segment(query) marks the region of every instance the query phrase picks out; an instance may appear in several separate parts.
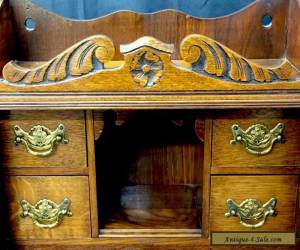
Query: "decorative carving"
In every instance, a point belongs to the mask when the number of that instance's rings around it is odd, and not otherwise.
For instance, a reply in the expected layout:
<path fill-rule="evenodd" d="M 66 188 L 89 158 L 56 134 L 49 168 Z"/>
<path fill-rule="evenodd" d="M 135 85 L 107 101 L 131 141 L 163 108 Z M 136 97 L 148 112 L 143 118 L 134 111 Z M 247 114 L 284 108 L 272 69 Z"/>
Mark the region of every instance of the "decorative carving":
<path fill-rule="evenodd" d="M 158 83 L 158 81 L 162 78 L 164 71 L 164 59 L 160 56 L 167 55 L 168 61 L 170 63 L 170 55 L 173 51 L 173 44 L 166 44 L 152 37 L 143 37 L 130 44 L 120 46 L 121 52 L 125 54 L 125 61 L 129 61 L 129 70 L 134 81 L 134 82 L 143 87 L 151 87 Z"/>
<path fill-rule="evenodd" d="M 278 67 L 274 68 L 268 68 L 262 67 L 246 59 L 230 49 L 214 40 L 202 35 L 194 34 L 188 36 L 182 41 L 180 50 L 182 58 L 187 62 L 192 63 L 192 70 L 200 74 L 205 73 L 219 77 L 225 80 L 230 80 L 253 83 L 258 82 L 272 82 L 278 80 L 290 80 L 299 77 L 299 73 L 287 60 Z"/>
<path fill-rule="evenodd" d="M 281 142 L 283 137 L 282 135 L 284 128 L 284 124 L 278 123 L 271 131 L 265 126 L 261 124 L 257 124 L 253 125 L 244 131 L 236 124 L 232 126 L 232 131 L 234 139 L 230 143 L 235 144 L 240 141 L 245 147 L 245 148 L 249 153 L 257 155 L 265 155 L 271 151 L 275 142 Z"/>
<path fill-rule="evenodd" d="M 39 201 L 33 206 L 27 201 L 22 199 L 21 204 L 22 212 L 21 217 L 25 218 L 25 217 L 29 216 L 33 221 L 34 224 L 41 228 L 52 228 L 58 226 L 62 221 L 64 216 L 72 216 L 72 213 L 69 208 L 71 203 L 72 202 L 68 199 L 66 198 L 58 205 L 51 200 L 45 199 Z"/>
<path fill-rule="evenodd" d="M 182 41 L 181 48 L 182 61 L 172 61 L 171 56 L 175 47 L 171 44 L 167 44 L 148 36 L 142 37 L 130 44 L 120 46 L 120 50 L 124 55 L 124 62 L 108 62 L 114 57 L 114 47 L 112 41 L 105 36 L 97 35 L 86 39 L 74 45 L 48 62 L 42 64 L 37 62 L 20 62 L 10 61 L 3 69 L 4 80 L 0 81 L 0 88 L 6 92 L 13 92 L 14 90 L 22 92 L 31 91 L 91 92 L 136 91 L 137 87 L 132 84 L 133 81 L 138 85 L 146 89 L 154 86 L 159 82 L 164 82 L 164 86 L 156 86 L 162 91 L 166 91 L 231 90 L 243 90 L 244 86 L 243 82 L 252 86 L 247 86 L 247 90 L 265 90 L 271 87 L 264 82 L 271 82 L 285 85 L 276 85 L 276 89 L 294 89 L 296 84 L 300 84 L 300 72 L 286 59 L 279 67 L 269 68 L 260 66 L 251 61 L 246 59 L 219 43 L 207 37 L 200 35 L 189 35 Z M 223 83 L 239 83 L 228 87 Z M 65 85 L 52 84 L 59 82 Z M 9 87 L 3 86 L 5 84 L 11 85 Z"/>
<path fill-rule="evenodd" d="M 32 68 L 26 68 L 19 65 L 14 61 L 9 62 L 3 69 L 3 77 L 9 82 L 13 83 L 20 82 L 29 84 L 53 82 L 65 80 L 69 77 L 77 77 L 91 72 L 97 70 L 104 70 L 104 62 L 111 60 L 114 56 L 115 49 L 112 41 L 107 36 L 97 35 L 88 38 L 74 45 L 48 62 L 45 63 L 40 66 Z"/>
<path fill-rule="evenodd" d="M 130 71 L 134 81 L 139 85 L 145 87 L 151 87 L 157 83 L 161 77 L 162 77 L 164 68 L 163 63 L 160 57 L 154 53 L 149 51 L 142 51 L 134 56 L 131 62 L 130 69 Z"/>
<path fill-rule="evenodd" d="M 271 198 L 269 201 L 262 205 L 260 201 L 257 199 L 248 199 L 244 200 L 240 205 L 236 204 L 232 199 L 228 199 L 227 201 L 227 205 L 228 211 L 225 215 L 226 217 L 235 216 L 239 218 L 240 222 L 240 224 L 246 227 L 255 228 L 261 227 L 265 222 L 269 214 L 275 216 L 276 214 L 275 208 L 277 200 L 275 198 Z"/>
<path fill-rule="evenodd" d="M 47 156 L 51 154 L 54 148 L 54 144 L 60 143 L 65 144 L 69 142 L 65 138 L 65 128 L 63 124 L 59 124 L 56 130 L 52 131 L 48 128 L 44 126 L 38 125 L 32 127 L 28 133 L 21 129 L 21 127 L 17 125 L 14 126 L 15 140 L 16 145 L 21 143 L 25 145 L 28 152 L 33 155 L 38 156 Z"/>

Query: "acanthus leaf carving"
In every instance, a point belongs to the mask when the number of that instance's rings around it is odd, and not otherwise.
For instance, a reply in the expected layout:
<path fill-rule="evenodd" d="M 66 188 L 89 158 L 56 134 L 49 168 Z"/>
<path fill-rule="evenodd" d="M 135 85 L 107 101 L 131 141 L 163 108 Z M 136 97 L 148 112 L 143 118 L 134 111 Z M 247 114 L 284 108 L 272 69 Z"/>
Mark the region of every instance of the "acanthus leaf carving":
<path fill-rule="evenodd" d="M 93 71 L 97 68 L 103 70 L 104 68 L 104 62 L 109 61 L 114 57 L 115 49 L 112 41 L 108 37 L 101 35 L 97 35 L 88 38 L 74 45 L 51 60 L 39 66 L 31 68 L 23 67 L 15 61 L 12 61 L 5 65 L 3 69 L 3 75 L 6 80 L 13 83 L 21 82 L 29 84 L 34 84 L 48 82 L 52 82 L 64 80 L 70 77 L 76 77 L 87 74 Z"/>
<path fill-rule="evenodd" d="M 192 64 L 192 70 L 200 74 L 205 74 L 218 77 L 224 80 L 253 83 L 258 82 L 260 83 L 265 82 L 272 82 L 280 80 L 292 80 L 300 76 L 299 72 L 286 59 L 282 64 L 277 67 L 272 68 L 270 67 L 263 67 L 247 59 L 225 46 L 212 39 L 202 35 L 197 34 L 193 34 L 186 37 L 181 43 L 180 52 L 183 59 L 187 62 Z"/>

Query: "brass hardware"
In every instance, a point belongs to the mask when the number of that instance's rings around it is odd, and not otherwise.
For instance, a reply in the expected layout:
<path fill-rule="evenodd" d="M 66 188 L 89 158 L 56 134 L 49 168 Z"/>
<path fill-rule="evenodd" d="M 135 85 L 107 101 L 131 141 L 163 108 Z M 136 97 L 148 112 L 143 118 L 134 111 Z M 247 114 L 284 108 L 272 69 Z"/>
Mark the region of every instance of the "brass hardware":
<path fill-rule="evenodd" d="M 38 156 L 47 156 L 51 154 L 54 148 L 54 145 L 60 143 L 65 144 L 69 142 L 65 138 L 64 131 L 65 133 L 65 128 L 63 124 L 59 124 L 57 128 L 53 131 L 46 127 L 41 125 L 37 125 L 31 128 L 28 133 L 21 129 L 21 127 L 17 125 L 14 126 L 15 140 L 16 145 L 21 143 L 25 145 L 28 152 L 33 155 Z"/>
<path fill-rule="evenodd" d="M 244 131 L 236 124 L 232 126 L 232 131 L 234 139 L 230 143 L 235 144 L 240 141 L 245 147 L 245 148 L 249 153 L 257 155 L 264 155 L 268 153 L 272 150 L 273 144 L 276 142 L 282 142 L 282 138 L 283 138 L 282 134 L 284 129 L 284 124 L 279 123 L 270 131 L 266 126 L 261 124 L 257 124 L 253 125 Z"/>
<path fill-rule="evenodd" d="M 244 200 L 240 205 L 236 204 L 232 199 L 228 199 L 227 201 L 227 205 L 228 211 L 225 215 L 227 217 L 234 216 L 239 217 L 240 221 L 240 224 L 246 227 L 255 228 L 261 227 L 265 222 L 268 215 L 276 216 L 275 206 L 277 201 L 276 198 L 271 198 L 269 201 L 262 205 L 260 201 L 257 199 L 248 199 Z"/>
<path fill-rule="evenodd" d="M 57 204 L 50 200 L 44 199 L 39 201 L 33 206 L 28 202 L 26 200 L 22 200 L 21 203 L 22 211 L 23 209 L 21 216 L 22 217 L 24 218 L 28 216 L 32 219 L 34 224 L 41 228 L 52 228 L 58 225 L 62 222 L 64 216 L 72 216 L 72 212 L 69 209 L 71 202 L 69 199 L 65 198 L 61 203 L 57 205 Z"/>

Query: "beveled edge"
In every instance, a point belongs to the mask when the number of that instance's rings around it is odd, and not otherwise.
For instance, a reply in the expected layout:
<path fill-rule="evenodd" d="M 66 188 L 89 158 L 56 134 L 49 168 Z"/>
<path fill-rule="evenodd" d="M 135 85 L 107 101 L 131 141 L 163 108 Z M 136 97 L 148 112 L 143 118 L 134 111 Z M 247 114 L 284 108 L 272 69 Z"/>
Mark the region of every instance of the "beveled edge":
<path fill-rule="evenodd" d="M 131 52 L 138 49 L 142 47 L 150 47 L 158 50 L 164 52 L 171 54 L 174 52 L 174 44 L 168 44 L 161 41 L 153 37 L 149 36 L 144 36 L 131 43 L 127 44 L 121 44 L 120 47 L 120 52 L 124 54 Z"/>

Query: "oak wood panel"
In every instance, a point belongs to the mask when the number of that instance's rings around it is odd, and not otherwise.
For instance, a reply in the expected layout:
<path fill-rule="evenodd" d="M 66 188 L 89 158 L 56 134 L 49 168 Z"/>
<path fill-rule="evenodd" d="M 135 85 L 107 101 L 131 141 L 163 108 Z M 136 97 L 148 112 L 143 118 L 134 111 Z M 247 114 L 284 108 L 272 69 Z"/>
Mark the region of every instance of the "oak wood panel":
<path fill-rule="evenodd" d="M 296 218 L 296 226 L 295 224 L 296 230 L 296 237 L 300 238 L 299 237 L 300 233 L 300 218 L 299 214 L 300 210 L 300 185 L 298 185 L 298 196 L 297 203 Z"/>
<path fill-rule="evenodd" d="M 210 209 L 211 231 L 266 231 L 291 232 L 295 231 L 295 217 L 298 186 L 298 176 L 288 175 L 287 176 L 280 175 L 276 176 L 211 176 L 211 205 Z M 276 205 L 277 217 L 269 216 L 262 227 L 252 229 L 242 226 L 239 222 L 239 218 L 232 216 L 227 219 L 224 215 L 227 211 L 226 199 L 230 198 L 239 204 L 246 199 L 253 198 L 258 199 L 263 203 L 267 202 L 271 197 L 275 197 L 278 200 Z"/>
<path fill-rule="evenodd" d="M 70 241 L 66 240 L 60 240 L 60 246 L 54 241 L 40 242 L 42 241 L 18 241 L 17 243 L 19 247 L 17 250 L 63 250 L 65 249 L 70 250 L 82 250 L 86 249 L 93 250 L 123 250 L 127 249 L 136 250 L 144 250 L 148 249 L 159 250 L 171 249 L 178 250 L 207 250 L 210 248 L 208 246 L 209 242 L 207 239 L 203 239 L 199 237 L 191 237 L 171 238 L 165 239 L 167 238 L 143 237 L 137 238 L 129 237 L 124 238 L 103 238 L 100 240 L 95 239 L 91 240 L 74 240 Z"/>
<path fill-rule="evenodd" d="M 296 174 L 300 174 L 300 168 L 293 166 L 275 166 L 277 167 L 264 166 L 254 167 L 256 168 L 251 167 L 239 166 L 227 167 L 221 166 L 223 167 L 212 167 L 211 170 L 211 174 L 215 175 L 219 175 L 232 174 L 232 175 L 239 174 L 277 174 L 275 175 L 282 174 L 292 174 L 292 175 Z"/>
<path fill-rule="evenodd" d="M 49 167 L 44 168 L 39 166 L 35 167 L 21 167 L 11 168 L 13 167 L 5 168 L 0 168 L 0 174 L 4 175 L 21 176 L 19 175 L 26 176 L 54 176 L 52 175 L 61 176 L 65 175 L 72 176 L 88 176 L 89 174 L 89 168 L 84 168 L 80 167 L 78 168 L 74 167 L 70 168 L 65 168 L 62 166 L 58 167 L 54 167 L 48 168 Z"/>
<path fill-rule="evenodd" d="M 10 223 L 10 228 L 13 239 L 50 239 L 87 238 L 91 236 L 90 219 L 89 190 L 88 177 L 26 177 L 20 176 L 18 177 L 6 177 L 6 190 L 8 198 L 9 215 Z M 65 197 L 71 200 L 70 209 L 74 216 L 70 217 L 64 217 L 63 222 L 57 227 L 50 229 L 42 229 L 33 224 L 32 220 L 29 217 L 25 218 L 20 218 L 21 211 L 20 201 L 24 199 L 33 205 L 41 199 L 49 199 L 59 204 Z"/>
<path fill-rule="evenodd" d="M 130 115 L 128 111 L 121 112 L 107 112 L 96 118 L 104 120 L 100 122 L 96 122 L 98 129 L 102 130 L 102 125 L 104 121 L 104 129 L 96 144 L 97 168 L 98 174 L 99 207 L 101 222 L 101 228 L 108 229 L 126 228 L 131 229 L 192 228 L 198 228 L 201 220 L 201 209 L 203 158 L 203 144 L 195 134 L 195 113 L 191 111 L 182 112 L 178 111 L 132 111 Z M 191 188 L 197 185 L 197 189 Z"/>
<path fill-rule="evenodd" d="M 166 186 L 136 185 L 134 186 L 124 186 L 121 191 L 120 200 L 120 209 L 112 208 L 110 216 L 100 233 L 106 233 L 107 229 L 114 229 L 118 231 L 119 229 L 126 229 L 128 234 L 132 233 L 132 229 L 178 229 L 177 234 L 183 234 L 181 229 L 200 229 L 201 213 L 201 196 L 200 192 L 201 190 L 199 185 L 185 185 L 177 186 L 173 185 Z M 186 233 L 191 233 L 190 231 L 186 230 Z M 197 231 L 198 235 L 200 235 L 200 231 Z M 123 234 L 127 233 L 123 230 Z"/>
<path fill-rule="evenodd" d="M 127 121 L 120 126 L 116 125 L 117 115 L 112 112 L 107 112 L 104 116 L 104 129 L 101 136 L 96 144 L 97 162 L 99 165 L 99 170 L 106 174 L 111 183 L 117 179 L 116 174 L 121 183 L 126 184 L 152 184 L 169 185 L 202 183 L 203 153 L 203 143 L 197 138 L 194 127 L 195 125 L 195 111 L 189 111 L 183 112 L 179 111 L 131 111 L 133 113 Z M 176 120 L 183 120 L 183 124 L 176 124 Z M 103 166 L 107 166 L 106 170 Z"/>
<path fill-rule="evenodd" d="M 271 250 L 269 249 L 276 250 L 298 250 L 298 247 L 300 246 L 283 246 L 279 247 L 273 246 L 272 247 L 268 246 L 253 246 L 255 247 L 247 246 L 243 246 L 237 245 L 239 246 L 227 246 L 222 247 L 218 246 L 219 247 L 213 247 L 209 249 L 214 250 L 254 250 L 252 249 L 259 250 Z"/>
<path fill-rule="evenodd" d="M 72 44 L 81 40 L 91 35 L 102 34 L 112 37 L 118 49 L 119 44 L 129 43 L 142 36 L 147 35 L 153 36 L 165 42 L 174 43 L 177 49 L 181 41 L 186 35 L 196 33 L 206 35 L 215 39 L 248 58 L 279 58 L 283 56 L 285 51 L 285 35 L 286 17 L 288 10 L 288 5 L 289 1 L 283 0 L 261 0 L 256 2 L 244 10 L 231 15 L 215 19 L 197 19 L 179 12 L 168 10 L 148 15 L 139 14 L 131 12 L 118 12 L 98 19 L 87 21 L 76 21 L 64 18 L 51 13 L 27 1 L 10 0 L 10 3 L 14 11 L 14 21 L 15 31 L 17 35 L 17 42 L 19 49 L 16 59 L 23 60 L 43 61 L 49 59 L 68 47 Z M 264 14 L 269 14 L 273 16 L 273 25 L 271 29 L 265 29 L 261 24 L 261 20 Z M 35 31 L 28 32 L 24 27 L 24 22 L 27 16 L 32 17 L 37 23 Z M 179 58 L 178 50 L 174 53 L 174 58 Z M 115 59 L 122 58 L 118 50 Z"/>
<path fill-rule="evenodd" d="M 158 94 L 153 92 L 141 95 L 142 94 L 130 93 L 126 94 L 118 93 L 112 94 L 112 92 L 105 94 L 99 92 L 78 94 L 76 93 L 65 93 L 59 92 L 49 95 L 42 94 L 38 95 L 32 92 L 25 94 L 11 94 L 0 92 L 0 110 L 14 109 L 23 110 L 37 109 L 50 110 L 63 110 L 68 109 L 72 110 L 93 109 L 105 110 L 112 109 L 131 109 L 135 110 L 140 109 L 152 109 L 156 110 L 163 109 L 170 109 L 175 110 L 180 107 L 186 109 L 216 109 L 261 108 L 300 108 L 300 97 L 298 91 L 294 90 L 293 92 L 273 91 L 264 92 L 264 94 L 260 94 L 255 91 L 242 92 L 236 91 L 234 96 L 221 92 L 198 92 L 196 91 L 183 93 L 179 92 L 172 93 L 168 92 Z"/>
<path fill-rule="evenodd" d="M 1 154 L 2 167 L 6 167 L 10 168 L 17 167 L 50 167 L 73 168 L 83 168 L 87 166 L 86 153 L 86 142 L 85 119 L 84 112 L 60 111 L 29 111 L 25 112 L 19 111 L 9 111 L 1 113 L 0 124 L 1 130 L 0 134 L 2 139 L 0 144 L 2 149 Z M 53 130 L 61 123 L 65 124 L 65 133 L 66 137 L 69 141 L 68 144 L 57 144 L 51 155 L 44 157 L 34 156 L 27 152 L 25 146 L 22 144 L 16 146 L 14 142 L 15 136 L 13 130 L 13 125 L 19 125 L 23 130 L 27 132 L 34 126 L 39 124 L 47 127 Z"/>
<path fill-rule="evenodd" d="M 89 193 L 90 197 L 91 215 L 91 221 L 92 237 L 98 237 L 99 233 L 98 216 L 98 204 L 97 195 L 96 174 L 95 150 L 94 131 L 94 127 L 93 112 L 91 111 L 86 111 L 86 116 L 87 138 L 87 155 L 88 159 L 89 179 Z"/>
<path fill-rule="evenodd" d="M 293 64 L 299 68 L 300 68 L 300 4 L 299 0 L 294 0 L 290 1 L 290 6 L 288 16 L 288 22 L 287 47 L 287 57 Z"/>
<path fill-rule="evenodd" d="M 249 110 L 222 112 L 218 115 L 217 113 L 213 123 L 213 144 L 212 167 L 254 167 L 279 166 L 283 167 L 298 166 L 300 165 L 300 148 L 298 139 L 300 136 L 300 120 L 296 111 L 270 110 L 262 109 L 260 110 Z M 265 124 L 269 129 L 273 129 L 278 123 L 283 123 L 285 126 L 283 133 L 284 139 L 284 143 L 275 143 L 271 152 L 265 155 L 258 156 L 251 154 L 245 150 L 244 146 L 240 143 L 233 145 L 229 144 L 233 137 L 231 127 L 232 125 L 237 124 L 244 130 L 257 123 Z"/>
<path fill-rule="evenodd" d="M 209 237 L 210 227 L 210 195 L 210 191 L 211 183 L 210 185 L 211 163 L 211 155 L 212 133 L 212 120 L 211 115 L 206 112 L 206 114 L 204 126 L 204 152 L 203 173 L 203 179 L 202 186 L 203 184 L 202 206 L 202 233 L 203 237 L 207 238 Z"/>
<path fill-rule="evenodd" d="M 5 1 L 1 0 L 0 3 L 0 56 L 0 78 L 2 75 L 2 69 L 5 64 L 13 58 L 14 42 L 13 34 L 14 34 L 13 30 L 12 17 L 12 12 L 8 5 L 8 1 Z"/>

